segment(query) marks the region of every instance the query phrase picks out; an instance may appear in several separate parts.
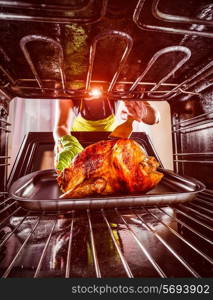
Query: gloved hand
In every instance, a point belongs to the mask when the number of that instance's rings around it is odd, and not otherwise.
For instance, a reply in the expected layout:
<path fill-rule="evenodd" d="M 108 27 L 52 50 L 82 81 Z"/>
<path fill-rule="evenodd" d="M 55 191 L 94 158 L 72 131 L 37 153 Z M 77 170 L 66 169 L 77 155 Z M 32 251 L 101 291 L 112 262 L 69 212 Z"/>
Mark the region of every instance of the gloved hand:
<path fill-rule="evenodd" d="M 84 149 L 77 139 L 73 136 L 69 135 L 65 135 L 59 139 L 58 143 L 56 143 L 55 148 L 55 159 L 54 163 L 56 170 L 58 173 L 62 172 L 64 168 L 69 167 L 70 164 L 73 158 Z"/>

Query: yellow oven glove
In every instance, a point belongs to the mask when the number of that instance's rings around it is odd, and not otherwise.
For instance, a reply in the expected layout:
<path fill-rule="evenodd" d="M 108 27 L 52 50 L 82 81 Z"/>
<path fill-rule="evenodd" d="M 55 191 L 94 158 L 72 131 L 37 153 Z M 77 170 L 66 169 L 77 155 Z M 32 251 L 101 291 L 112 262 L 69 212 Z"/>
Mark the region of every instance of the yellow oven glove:
<path fill-rule="evenodd" d="M 70 167 L 69 166 L 73 158 L 84 149 L 76 137 L 69 135 L 65 135 L 59 139 L 59 145 L 58 149 L 60 149 L 57 154 L 56 152 L 55 163 L 55 167 L 58 173 L 62 172 L 64 168 Z"/>

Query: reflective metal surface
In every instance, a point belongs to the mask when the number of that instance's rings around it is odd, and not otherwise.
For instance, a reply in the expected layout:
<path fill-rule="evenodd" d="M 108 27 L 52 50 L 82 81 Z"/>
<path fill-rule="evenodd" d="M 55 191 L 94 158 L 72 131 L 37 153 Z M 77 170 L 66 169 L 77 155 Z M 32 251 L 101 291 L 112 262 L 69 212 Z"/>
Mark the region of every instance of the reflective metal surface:
<path fill-rule="evenodd" d="M 53 211 L 57 212 L 62 211 L 69 211 L 75 209 L 89 209 L 135 206 L 139 206 L 144 205 L 149 206 L 158 204 L 159 205 L 173 204 L 183 202 L 191 201 L 195 197 L 197 193 L 202 191 L 206 188 L 202 183 L 192 178 L 184 178 L 168 170 L 163 169 L 159 170 L 164 174 L 164 177 L 157 186 L 146 194 L 138 195 L 121 195 L 89 197 L 76 199 L 59 199 L 61 192 L 59 189 L 56 179 L 57 175 L 54 169 L 52 170 L 45 170 L 32 173 L 20 178 L 14 182 L 10 189 L 10 194 L 12 198 L 18 201 L 20 205 L 26 209 L 39 212 L 44 211 Z"/>
<path fill-rule="evenodd" d="M 16 211 L 5 224 L 1 224 L 0 237 L 0 277 L 11 277 L 127 277 L 202 277 L 212 277 L 213 271 L 212 244 L 213 246 L 212 230 L 209 226 L 209 220 L 204 216 L 201 220 L 196 207 L 194 214 L 187 215 L 188 205 L 179 205 L 175 207 L 134 208 L 90 211 L 72 212 L 68 214 L 35 216 L 30 212 L 21 214 Z M 204 193 L 198 197 L 203 198 Z M 198 222 L 199 226 L 194 225 Z"/>

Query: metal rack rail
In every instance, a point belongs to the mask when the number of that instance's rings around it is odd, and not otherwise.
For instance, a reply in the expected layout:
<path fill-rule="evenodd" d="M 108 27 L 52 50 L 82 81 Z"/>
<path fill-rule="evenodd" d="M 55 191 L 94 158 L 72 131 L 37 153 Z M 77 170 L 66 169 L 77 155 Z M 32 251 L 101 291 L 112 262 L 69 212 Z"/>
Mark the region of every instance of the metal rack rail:
<path fill-rule="evenodd" d="M 192 163 L 201 164 L 205 165 L 210 166 L 213 164 L 212 157 L 213 153 L 211 152 L 181 152 L 180 149 L 178 153 L 176 143 L 177 136 L 178 134 L 180 139 L 182 135 L 186 135 L 194 132 L 204 130 L 210 126 L 212 126 L 213 119 L 212 116 L 213 111 L 209 111 L 209 112 L 204 113 L 191 118 L 185 120 L 177 121 L 172 126 L 173 129 L 172 132 L 174 139 L 174 154 L 173 152 L 175 166 L 177 173 L 179 170 L 179 166 L 186 163 L 188 164 Z"/>
<path fill-rule="evenodd" d="M 8 79 L 10 83 L 14 85 L 15 83 L 15 81 L 11 75 L 12 74 L 8 74 L 10 73 L 6 70 L 5 69 L 4 67 L 0 65 L 0 69 L 5 76 L 6 74 L 6 76 Z M 6 86 L 8 83 L 5 85 Z"/>
<path fill-rule="evenodd" d="M 211 218 L 213 202 L 212 198 L 213 194 L 212 190 L 206 190 L 199 195 L 195 200 L 186 204 L 182 204 L 174 206 L 147 208 L 130 208 L 124 211 L 120 209 L 115 209 L 109 214 L 107 210 L 102 210 L 94 212 L 89 210 L 85 211 L 85 228 L 88 228 L 88 240 L 84 240 L 90 247 L 95 277 L 105 277 L 102 260 L 101 248 L 96 246 L 101 242 L 97 238 L 97 227 L 95 221 L 98 217 L 105 226 L 102 230 L 102 234 L 108 234 L 112 246 L 116 257 L 116 265 L 112 267 L 111 271 L 115 268 L 121 268 L 124 275 L 131 278 L 138 275 L 131 263 L 131 251 L 128 256 L 122 245 L 122 231 L 124 230 L 131 247 L 136 247 L 138 257 L 143 257 L 147 262 L 150 268 L 156 276 L 165 277 L 176 276 L 174 268 L 172 272 L 167 269 L 166 266 L 148 245 L 143 238 L 144 235 L 149 235 L 149 240 L 154 240 L 158 242 L 158 247 L 163 249 L 163 259 L 169 263 L 170 259 L 182 267 L 183 273 L 187 277 L 201 277 L 206 275 L 208 270 L 208 276 L 212 276 L 212 268 L 213 262 L 212 251 L 207 250 L 213 245 L 212 234 L 213 230 L 212 226 L 213 218 Z M 16 270 L 18 265 L 23 263 L 22 261 L 27 245 L 35 239 L 39 225 L 46 216 L 40 216 L 34 216 L 33 223 L 21 243 L 13 257 L 8 261 L 8 265 L 2 268 L 0 263 L 0 273 L 3 278 L 16 276 Z M 74 276 L 72 267 L 75 262 L 75 242 L 77 225 L 75 211 L 64 216 L 70 221 L 66 224 L 68 241 L 66 244 L 66 261 L 60 276 L 68 278 Z M 50 220 L 51 224 L 46 235 L 46 239 L 37 258 L 37 264 L 33 270 L 31 277 L 41 277 L 45 275 L 43 266 L 48 256 L 49 251 L 52 246 L 52 241 L 55 240 L 55 229 L 60 219 L 59 215 L 54 215 Z M 29 211 L 22 214 L 10 233 L 3 235 L 0 241 L 0 253 L 7 247 L 7 243 L 17 234 L 19 228 L 34 215 Z M 5 207 L 0 212 L 0 216 L 8 210 L 8 215 L 1 218 L 0 227 L 1 229 L 8 224 L 9 220 L 20 212 L 20 209 L 10 197 L 4 203 Z M 116 222 L 111 220 L 112 215 L 117 216 Z M 145 269 L 142 277 L 147 275 Z M 144 233 L 140 236 L 140 230 Z M 195 264 L 199 259 L 199 265 Z M 24 266 L 21 272 L 25 272 Z M 183 246 L 177 247 L 178 243 Z M 14 205 L 13 212 L 10 211 Z M 169 233 L 169 239 L 166 237 Z"/>
<path fill-rule="evenodd" d="M 187 90 L 191 88 L 203 80 L 204 80 L 209 76 L 213 75 L 213 61 L 211 61 L 205 66 L 199 70 L 194 74 L 190 77 L 186 79 L 186 80 L 179 84 L 171 90 L 169 95 L 167 95 L 169 98 L 170 101 L 173 97 L 178 95 L 182 93 L 187 93 Z M 211 83 L 209 86 L 210 86 L 213 84 Z M 198 93 L 197 93 L 198 95 L 200 94 Z"/>
<path fill-rule="evenodd" d="M 3 138 L 2 143 L 0 143 L 2 148 L 0 150 L 0 175 L 1 173 L 0 180 L 0 204 L 2 199 L 3 202 L 4 200 L 8 193 L 7 194 L 6 188 L 7 168 L 10 164 L 10 158 L 11 158 L 8 154 L 7 144 L 8 140 L 8 134 L 12 132 L 7 128 L 12 125 L 4 118 L 3 113 L 2 116 L 0 118 L 0 135 L 4 137 Z"/>
<path fill-rule="evenodd" d="M 189 122 L 192 123 L 193 121 L 198 122 L 200 122 L 199 118 L 200 119 L 202 119 L 208 116 L 210 117 L 209 115 L 213 114 L 213 111 L 209 111 L 209 112 L 204 113 L 188 119 L 179 121 L 172 125 L 172 127 L 175 127 L 180 126 L 184 124 L 184 125 Z"/>

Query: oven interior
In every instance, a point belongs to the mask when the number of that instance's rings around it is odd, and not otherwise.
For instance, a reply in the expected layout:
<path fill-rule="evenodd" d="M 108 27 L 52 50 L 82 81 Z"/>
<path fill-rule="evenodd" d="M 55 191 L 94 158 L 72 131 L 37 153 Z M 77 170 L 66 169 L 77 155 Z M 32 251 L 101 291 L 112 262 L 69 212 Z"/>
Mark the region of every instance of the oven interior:
<path fill-rule="evenodd" d="M 9 277 L 183 277 L 212 277 L 213 273 L 212 245 L 213 241 L 213 182 L 212 178 L 213 136 L 212 84 L 213 76 L 213 41 L 213 3 L 207 0 L 179 1 L 158 0 L 146 1 L 97 0 L 47 1 L 0 1 L 0 31 L 1 35 L 0 54 L 0 276 L 4 278 Z M 90 88 L 101 86 L 111 100 L 167 102 L 170 108 L 172 149 L 173 149 L 173 170 L 180 175 L 193 177 L 204 183 L 206 187 L 192 202 L 165 206 L 136 207 L 75 211 L 51 213 L 45 212 L 37 213 L 24 209 L 8 193 L 11 184 L 20 177 L 48 166 L 41 167 L 44 155 L 52 155 L 54 144 L 52 132 L 29 132 L 21 143 L 16 157 L 11 157 L 9 143 L 13 147 L 13 133 L 10 129 L 19 125 L 11 123 L 10 112 L 13 101 L 46 101 L 60 99 L 73 99 L 78 102 Z M 76 134 L 84 145 L 88 145 L 104 138 L 106 133 L 81 132 Z M 145 140 L 149 152 L 160 160 L 157 150 L 147 135 L 142 132 L 133 132 L 132 137 L 141 137 Z M 162 145 L 165 140 L 162 133 Z M 17 115 L 21 112 L 16 110 Z"/>

